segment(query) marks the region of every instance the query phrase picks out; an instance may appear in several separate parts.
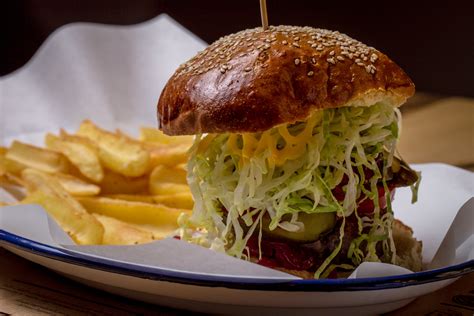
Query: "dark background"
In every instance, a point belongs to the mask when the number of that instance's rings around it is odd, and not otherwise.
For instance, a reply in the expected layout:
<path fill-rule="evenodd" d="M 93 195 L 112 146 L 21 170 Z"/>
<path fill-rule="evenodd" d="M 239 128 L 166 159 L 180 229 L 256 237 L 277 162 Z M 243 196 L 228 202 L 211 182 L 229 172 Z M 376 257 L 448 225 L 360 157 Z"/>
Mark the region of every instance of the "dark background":
<path fill-rule="evenodd" d="M 384 52 L 404 68 L 414 81 L 419 91 L 450 95 L 474 96 L 474 1 L 422 1 L 313 1 L 293 0 L 287 1 L 267 0 L 270 24 L 307 25 L 341 31 Z M 136 1 L 116 0 L 84 1 L 36 0 L 1 0 L 0 5 L 0 75 L 5 75 L 24 65 L 32 56 L 48 35 L 63 24 L 80 21 L 113 24 L 133 24 L 148 20 L 161 13 L 167 13 L 197 35 L 209 43 L 225 34 L 260 25 L 259 1 L 255 0 L 240 1 L 212 0 L 191 1 L 179 0 L 146 0 Z"/>

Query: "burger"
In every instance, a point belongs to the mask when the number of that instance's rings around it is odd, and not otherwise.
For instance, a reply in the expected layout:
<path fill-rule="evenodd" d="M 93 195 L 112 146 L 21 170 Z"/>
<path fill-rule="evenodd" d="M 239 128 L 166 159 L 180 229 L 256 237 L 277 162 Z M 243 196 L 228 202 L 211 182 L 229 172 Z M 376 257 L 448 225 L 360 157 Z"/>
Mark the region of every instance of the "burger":
<path fill-rule="evenodd" d="M 209 248 L 306 278 L 322 278 L 343 276 L 365 261 L 397 264 L 416 271 L 421 269 L 421 242 L 414 239 L 412 230 L 395 219 L 391 202 L 397 187 L 412 186 L 414 200 L 420 177 L 397 155 L 396 144 L 401 131 L 399 106 L 415 93 L 414 85 L 405 72 L 384 54 L 342 33 L 308 27 L 286 26 L 271 26 L 267 29 L 257 28 L 243 31 L 223 37 L 180 66 L 168 81 L 158 101 L 159 128 L 169 135 L 196 135 L 188 163 L 188 181 L 195 203 L 192 215 L 180 219 L 182 239 L 205 245 Z"/>

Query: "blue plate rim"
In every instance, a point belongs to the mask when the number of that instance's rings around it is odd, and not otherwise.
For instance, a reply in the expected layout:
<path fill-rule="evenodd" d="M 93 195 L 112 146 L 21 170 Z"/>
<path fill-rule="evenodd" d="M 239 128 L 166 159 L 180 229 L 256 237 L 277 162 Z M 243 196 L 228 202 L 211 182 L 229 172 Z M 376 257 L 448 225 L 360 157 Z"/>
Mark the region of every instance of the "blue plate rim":
<path fill-rule="evenodd" d="M 323 292 L 348 291 L 360 291 L 390 289 L 429 283 L 457 277 L 474 272 L 474 260 L 469 261 L 447 267 L 432 270 L 394 276 L 351 279 L 296 280 L 246 278 L 204 275 L 182 271 L 176 271 L 159 268 L 149 268 L 136 264 L 118 262 L 105 258 L 83 257 L 75 256 L 58 248 L 19 236 L 0 229 L 0 240 L 9 245 L 35 254 L 55 260 L 104 271 L 141 278 L 155 280 L 210 287 L 222 287 L 240 289 L 266 291 L 284 291 Z"/>

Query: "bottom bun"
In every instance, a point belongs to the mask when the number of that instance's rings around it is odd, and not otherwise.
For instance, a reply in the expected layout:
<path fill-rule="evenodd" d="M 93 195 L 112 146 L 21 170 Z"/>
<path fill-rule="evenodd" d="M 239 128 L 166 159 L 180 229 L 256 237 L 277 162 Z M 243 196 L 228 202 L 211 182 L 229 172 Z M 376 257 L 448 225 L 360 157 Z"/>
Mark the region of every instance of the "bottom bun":
<path fill-rule="evenodd" d="M 396 251 L 396 260 L 395 264 L 403 267 L 415 272 L 422 270 L 422 242 L 417 240 L 413 236 L 413 230 L 408 226 L 404 224 L 399 220 L 395 220 L 393 226 L 393 238 L 395 243 Z"/>

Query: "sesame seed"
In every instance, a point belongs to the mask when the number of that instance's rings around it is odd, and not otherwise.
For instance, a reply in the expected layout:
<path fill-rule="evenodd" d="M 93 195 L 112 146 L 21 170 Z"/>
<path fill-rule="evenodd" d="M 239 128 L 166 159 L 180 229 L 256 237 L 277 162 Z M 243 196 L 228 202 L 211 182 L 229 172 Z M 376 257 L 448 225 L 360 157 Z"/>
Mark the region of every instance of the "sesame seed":
<path fill-rule="evenodd" d="M 312 71 L 310 71 L 306 74 L 310 77 L 314 75 L 314 72 Z"/>
<path fill-rule="evenodd" d="M 277 41 L 283 45 L 290 45 L 297 48 L 310 47 L 322 53 L 327 50 L 327 62 L 334 65 L 339 61 L 343 61 L 347 59 L 355 60 L 355 64 L 362 66 L 369 74 L 376 74 L 374 63 L 380 58 L 377 50 L 353 39 L 342 33 L 308 27 L 270 26 L 267 31 L 263 32 L 261 27 L 242 31 L 237 33 L 222 37 L 208 48 L 200 52 L 192 59 L 178 68 L 177 75 L 186 74 L 192 75 L 199 74 L 215 69 L 224 73 L 233 67 L 229 63 L 233 58 L 249 56 L 263 62 L 259 65 L 264 68 L 270 64 L 263 64 L 268 58 L 268 49 L 272 49 L 270 43 Z M 294 60 L 295 65 L 302 65 L 306 63 L 316 64 L 319 55 L 309 55 L 305 53 L 302 57 L 298 57 L 298 61 Z M 245 67 L 244 71 L 251 71 L 253 67 Z M 279 50 L 277 45 L 274 50 Z"/>
<path fill-rule="evenodd" d="M 296 58 L 294 61 L 295 65 L 299 65 L 300 63 L 300 59 Z"/>

